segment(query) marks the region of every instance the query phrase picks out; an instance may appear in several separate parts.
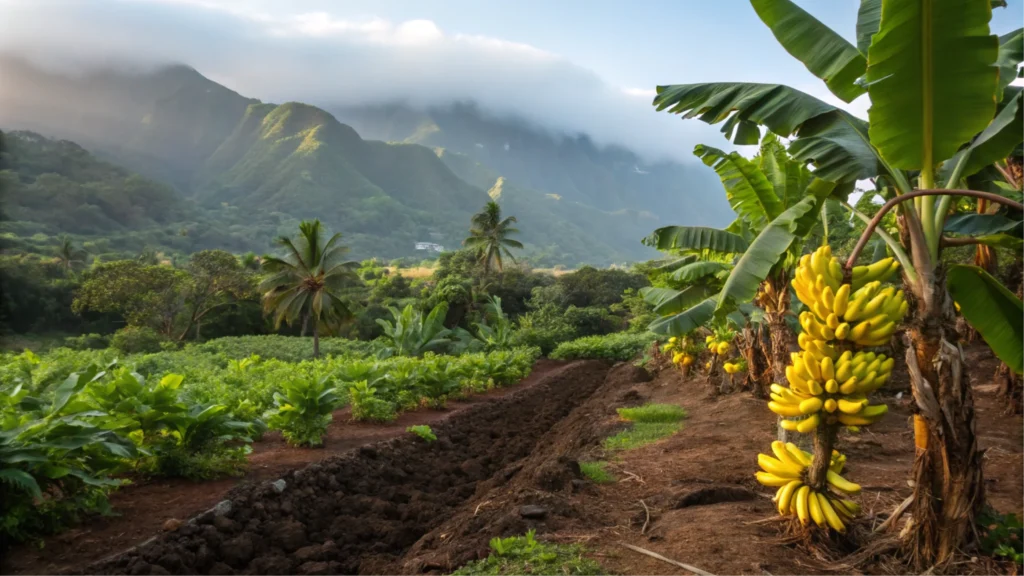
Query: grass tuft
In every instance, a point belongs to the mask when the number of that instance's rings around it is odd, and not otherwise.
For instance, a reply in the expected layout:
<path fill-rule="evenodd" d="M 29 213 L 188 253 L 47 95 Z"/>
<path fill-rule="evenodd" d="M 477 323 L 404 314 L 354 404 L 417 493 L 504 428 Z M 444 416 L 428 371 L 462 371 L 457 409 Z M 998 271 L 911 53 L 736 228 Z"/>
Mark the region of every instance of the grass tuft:
<path fill-rule="evenodd" d="M 678 422 L 687 416 L 684 409 L 680 406 L 672 404 L 660 404 L 650 403 L 639 407 L 621 408 L 616 409 L 621 419 L 639 423 L 653 423 Z"/>
<path fill-rule="evenodd" d="M 645 423 L 641 422 L 633 425 L 633 427 L 608 438 L 604 442 L 604 449 L 614 451 L 634 449 L 657 441 L 673 434 L 681 429 L 682 425 L 677 422 L 661 422 Z"/>
<path fill-rule="evenodd" d="M 531 529 L 525 536 L 505 538 L 493 538 L 490 542 L 492 552 L 487 558 L 469 563 L 452 573 L 452 576 L 461 575 L 599 575 L 603 573 L 599 564 L 583 555 L 583 548 L 573 545 L 564 545 L 538 542 L 534 537 L 536 533 Z"/>
<path fill-rule="evenodd" d="M 608 462 L 602 461 L 594 462 L 580 462 L 579 464 L 582 474 L 594 483 L 600 484 L 611 483 L 615 481 L 615 477 L 610 473 L 606 469 Z"/>

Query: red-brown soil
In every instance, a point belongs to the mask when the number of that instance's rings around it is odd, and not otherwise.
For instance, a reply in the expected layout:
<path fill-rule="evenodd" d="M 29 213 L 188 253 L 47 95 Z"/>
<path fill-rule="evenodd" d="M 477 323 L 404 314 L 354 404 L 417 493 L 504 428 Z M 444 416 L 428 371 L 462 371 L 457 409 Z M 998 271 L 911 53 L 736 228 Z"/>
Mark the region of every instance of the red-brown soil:
<path fill-rule="evenodd" d="M 468 561 L 488 554 L 488 538 L 518 534 L 534 527 L 541 539 L 585 545 L 610 574 L 687 574 L 682 569 L 622 547 L 625 542 L 716 574 L 895 573 L 907 570 L 888 558 L 859 567 L 828 561 L 806 547 L 786 543 L 781 522 L 771 500 L 775 490 L 760 486 L 754 479 L 757 452 L 769 453 L 777 422 L 763 402 L 744 392 L 713 397 L 711 385 L 694 378 L 685 382 L 677 371 L 667 369 L 647 384 L 620 365 L 587 402 L 566 418 L 522 465 L 522 473 L 467 502 L 459 513 L 427 534 L 398 562 L 378 568 L 377 573 L 446 573 Z M 914 454 L 909 397 L 881 396 L 892 412 L 879 423 L 856 434 L 842 434 L 837 447 L 849 456 L 844 476 L 864 486 L 858 498 L 866 513 L 856 530 L 866 533 L 885 518 L 911 492 L 907 485 Z M 1024 511 L 1022 418 L 1004 415 L 1004 402 L 988 382 L 997 363 L 976 347 L 968 353 L 975 389 L 979 443 L 985 451 L 986 498 L 998 511 L 1020 514 Z M 603 454 L 598 444 L 619 426 L 614 408 L 643 402 L 679 403 L 689 412 L 682 431 L 660 442 L 615 455 Z M 606 459 L 619 481 L 603 485 L 550 481 L 560 469 L 567 478 L 573 477 L 570 462 Z M 948 567 L 952 573 L 984 573 L 996 567 L 1011 572 L 1010 567 L 981 563 Z M 543 520 L 522 519 L 519 507 L 530 504 L 544 506 L 549 512 Z"/>
<path fill-rule="evenodd" d="M 278 479 L 286 473 L 331 456 L 336 456 L 366 444 L 405 435 L 407 426 L 422 424 L 434 425 L 472 406 L 500 398 L 536 384 L 567 362 L 540 359 L 528 377 L 515 385 L 496 389 L 459 401 L 449 401 L 445 410 L 424 409 L 402 413 L 395 422 L 388 424 L 351 422 L 349 407 L 335 412 L 322 448 L 298 448 L 287 445 L 278 432 L 268 432 L 261 441 L 254 443 L 249 459 L 249 468 L 244 477 L 209 481 L 191 481 L 180 479 L 141 480 L 118 490 L 111 497 L 111 505 L 115 515 L 87 519 L 79 526 L 46 539 L 40 545 L 24 545 L 10 549 L 0 561 L 0 572 L 7 574 L 31 574 L 54 573 L 83 566 L 140 543 L 161 532 L 169 519 L 185 520 L 212 507 L 225 498 L 230 490 L 243 484 Z"/>
<path fill-rule="evenodd" d="M 391 427 L 335 425 L 326 448 L 302 461 L 303 451 L 257 446 L 248 480 L 286 479 L 289 488 L 278 495 L 265 483 L 229 481 L 196 484 L 185 490 L 163 481 L 158 496 L 136 496 L 140 508 L 121 518 L 91 522 L 86 530 L 49 540 L 44 551 L 15 550 L 3 572 L 39 573 L 63 570 L 109 573 L 445 573 L 488 552 L 488 539 L 537 529 L 538 539 L 583 544 L 611 574 L 683 574 L 687 571 L 622 547 L 626 542 L 717 574 L 899 573 L 908 570 L 886 556 L 854 566 L 788 539 L 770 498 L 774 491 L 755 483 L 756 453 L 767 452 L 775 433 L 775 416 L 747 392 L 716 396 L 698 376 L 685 381 L 677 371 L 667 369 L 652 377 L 627 363 L 611 369 L 594 361 L 566 365 L 540 364 L 530 379 L 502 398 L 479 398 L 438 421 L 428 412 L 415 412 Z M 877 398 L 891 406 L 888 417 L 856 434 L 842 433 L 837 448 L 849 456 L 843 476 L 864 486 L 858 498 L 866 513 L 850 531 L 864 537 L 906 497 L 914 451 L 910 420 L 910 398 L 887 393 Z M 1000 512 L 1024 513 L 1022 416 L 1008 416 L 991 380 L 996 362 L 981 346 L 968 350 L 968 365 L 974 386 L 979 444 L 985 451 L 986 498 Z M 678 403 L 688 411 L 680 433 L 637 450 L 605 455 L 600 447 L 602 440 L 624 426 L 614 409 L 646 402 Z M 226 498 L 232 499 L 232 512 L 219 517 L 210 513 L 112 561 L 89 564 L 157 534 L 167 517 L 186 518 Z M 617 482 L 597 486 L 582 478 L 577 462 L 606 459 Z M 1011 567 L 980 560 L 943 568 L 952 573 L 1014 572 Z M 430 421 L 440 440 L 427 446 L 404 432 L 405 425 Z M 329 455 L 334 456 L 297 472 L 282 473 Z M 356 445 L 376 441 L 374 445 L 336 455 Z"/>

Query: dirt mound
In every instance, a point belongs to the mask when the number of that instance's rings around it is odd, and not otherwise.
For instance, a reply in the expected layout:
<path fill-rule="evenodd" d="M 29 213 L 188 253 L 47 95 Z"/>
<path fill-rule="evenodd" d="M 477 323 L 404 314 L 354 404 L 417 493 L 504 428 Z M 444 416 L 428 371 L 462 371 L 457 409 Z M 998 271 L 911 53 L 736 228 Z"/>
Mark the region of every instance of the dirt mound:
<path fill-rule="evenodd" d="M 609 372 L 603 383 L 588 399 L 552 428 L 529 456 L 479 485 L 476 498 L 420 539 L 399 562 L 374 567 L 374 572 L 415 574 L 427 572 L 447 573 L 468 562 L 486 556 L 489 552 L 488 542 L 491 537 L 520 535 L 532 528 L 542 533 L 565 529 L 575 525 L 600 525 L 605 522 L 600 512 L 579 505 L 576 495 L 593 487 L 582 478 L 578 463 L 606 437 L 621 425 L 616 423 L 616 409 L 625 400 L 634 404 L 642 400 L 642 393 L 632 385 L 652 380 L 646 371 L 628 364 L 620 364 Z"/>
<path fill-rule="evenodd" d="M 86 573 L 119 574 L 199 573 L 203 574 L 366 573 L 391 562 L 481 490 L 482 481 L 491 486 L 514 474 L 514 463 L 530 454 L 541 438 L 605 381 L 608 366 L 600 361 L 575 362 L 552 372 L 534 387 L 458 413 L 435 427 L 438 440 L 428 444 L 412 434 L 383 442 L 288 473 L 279 481 L 239 487 L 216 507 L 170 532 L 116 557 L 87 567 Z"/>

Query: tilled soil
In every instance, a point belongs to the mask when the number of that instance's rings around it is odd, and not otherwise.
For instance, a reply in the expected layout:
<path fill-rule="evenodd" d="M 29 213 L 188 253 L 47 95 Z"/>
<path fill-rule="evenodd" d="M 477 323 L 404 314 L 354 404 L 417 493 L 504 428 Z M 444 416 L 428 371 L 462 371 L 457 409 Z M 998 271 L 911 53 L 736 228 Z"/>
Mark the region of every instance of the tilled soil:
<path fill-rule="evenodd" d="M 585 360 L 554 370 L 533 386 L 492 401 L 472 406 L 433 426 L 438 441 L 429 443 L 410 435 L 368 445 L 341 456 L 329 458 L 283 476 L 283 483 L 246 484 L 230 492 L 226 501 L 174 530 L 119 556 L 87 566 L 85 573 L 122 574 L 198 573 L 203 574 L 309 574 L 368 573 L 370 567 L 393 561 L 478 491 L 478 485 L 532 452 L 540 439 L 603 382 L 609 367 L 601 362 Z"/>

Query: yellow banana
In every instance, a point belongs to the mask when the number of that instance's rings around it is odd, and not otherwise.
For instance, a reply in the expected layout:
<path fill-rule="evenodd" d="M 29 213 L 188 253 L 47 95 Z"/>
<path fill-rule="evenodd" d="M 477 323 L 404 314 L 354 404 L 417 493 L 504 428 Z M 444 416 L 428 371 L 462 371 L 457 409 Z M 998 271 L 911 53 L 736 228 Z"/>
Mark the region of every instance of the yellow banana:
<path fill-rule="evenodd" d="M 820 422 L 819 414 L 814 414 L 803 420 L 797 424 L 797 431 L 801 433 L 807 433 L 817 428 Z"/>
<path fill-rule="evenodd" d="M 840 324 L 839 318 L 833 313 L 831 313 L 826 316 L 825 322 L 828 327 L 834 330 L 838 328 Z"/>
<path fill-rule="evenodd" d="M 825 519 L 820 506 L 820 502 L 817 497 L 817 492 L 812 490 L 809 494 L 808 498 L 809 510 L 811 518 L 818 526 L 823 526 L 825 522 Z"/>
<path fill-rule="evenodd" d="M 876 418 L 888 413 L 888 406 L 885 404 L 880 404 L 876 405 L 865 406 L 858 415 L 867 418 Z"/>
<path fill-rule="evenodd" d="M 786 485 L 794 479 L 787 477 L 782 477 L 766 472 L 759 471 L 755 473 L 756 480 L 763 485 L 771 487 L 780 487 Z"/>
<path fill-rule="evenodd" d="M 850 329 L 847 339 L 854 342 L 858 342 L 864 340 L 869 330 L 873 327 L 869 321 L 864 321 L 857 324 Z"/>
<path fill-rule="evenodd" d="M 781 488 L 778 494 L 777 507 L 781 515 L 787 515 L 791 513 L 791 505 L 794 493 L 802 484 L 802 482 L 798 480 L 793 480 Z"/>
<path fill-rule="evenodd" d="M 827 356 L 820 360 L 820 366 L 821 380 L 827 381 L 828 380 L 834 379 L 835 375 L 833 360 Z"/>
<path fill-rule="evenodd" d="M 844 382 L 853 376 L 853 362 L 848 358 L 840 357 L 840 359 L 836 366 L 835 373 L 835 379 L 840 382 Z"/>
<path fill-rule="evenodd" d="M 845 394 L 852 394 L 859 390 L 858 378 L 854 376 L 849 378 L 840 385 L 839 388 L 840 393 Z"/>
<path fill-rule="evenodd" d="M 812 397 L 802 401 L 799 405 L 799 409 L 802 414 L 810 414 L 815 413 L 821 410 L 824 401 L 817 397 Z"/>
<path fill-rule="evenodd" d="M 846 528 L 842 521 L 837 514 L 830 502 L 827 495 L 815 492 L 815 494 L 822 514 L 829 527 L 841 533 L 845 533 Z"/>
<path fill-rule="evenodd" d="M 779 422 L 779 424 L 784 430 L 791 431 L 797 431 L 798 421 L 784 419 Z"/>
<path fill-rule="evenodd" d="M 860 412 L 867 403 L 866 399 L 863 400 L 853 401 L 845 399 L 838 399 L 838 409 L 845 414 L 856 414 Z"/>
<path fill-rule="evenodd" d="M 821 295 L 821 300 L 827 310 L 834 311 L 834 306 L 835 294 L 831 286 L 826 286 Z"/>
<path fill-rule="evenodd" d="M 794 464 L 787 464 L 773 457 L 763 454 L 758 454 L 758 463 L 764 471 L 779 476 L 787 476 L 793 478 L 799 477 L 803 468 Z"/>
<path fill-rule="evenodd" d="M 837 403 L 835 399 L 830 398 L 825 401 L 823 406 L 824 410 L 829 413 L 835 412 L 837 408 Z"/>
<path fill-rule="evenodd" d="M 773 401 L 768 403 L 769 410 L 781 416 L 788 417 L 802 416 L 803 414 L 800 409 L 799 406 L 790 404 L 784 404 Z"/>
<path fill-rule="evenodd" d="M 834 472 L 828 471 L 826 476 L 828 483 L 838 490 L 848 494 L 854 494 L 859 493 L 861 489 L 860 485 L 849 481 Z"/>
<path fill-rule="evenodd" d="M 795 506 L 798 518 L 802 525 L 807 525 L 809 518 L 809 508 L 808 497 L 810 489 L 809 486 L 804 485 L 797 490 L 795 498 Z"/>
<path fill-rule="evenodd" d="M 835 379 L 831 379 L 826 382 L 825 387 L 825 391 L 830 394 L 836 394 L 839 390 L 839 384 Z"/>
<path fill-rule="evenodd" d="M 846 313 L 849 302 L 850 292 L 850 284 L 843 284 L 836 292 L 834 302 L 832 307 L 834 312 L 838 317 L 843 318 Z"/>
<path fill-rule="evenodd" d="M 840 263 L 833 257 L 829 262 L 829 269 L 830 275 L 834 282 L 837 284 L 841 283 L 843 278 L 843 269 Z"/>
<path fill-rule="evenodd" d="M 811 459 L 809 455 L 794 444 L 790 442 L 785 444 L 787 450 L 797 461 L 805 466 L 809 466 L 811 463 Z"/>
<path fill-rule="evenodd" d="M 874 424 L 877 420 L 877 418 L 867 418 L 858 414 L 856 415 L 841 413 L 839 413 L 837 418 L 840 423 L 847 426 L 861 426 Z"/>
<path fill-rule="evenodd" d="M 841 505 L 853 516 L 859 515 L 861 512 L 861 506 L 852 500 L 847 499 L 837 500 L 837 502 Z"/>
<path fill-rule="evenodd" d="M 773 452 L 778 460 L 789 465 L 794 466 L 802 470 L 805 466 L 801 462 L 794 458 L 792 454 L 787 449 L 783 442 L 777 440 L 772 442 L 771 447 Z"/>
<path fill-rule="evenodd" d="M 844 322 L 839 324 L 835 329 L 835 338 L 839 340 L 846 340 L 850 332 L 850 327 L 849 323 Z"/>

